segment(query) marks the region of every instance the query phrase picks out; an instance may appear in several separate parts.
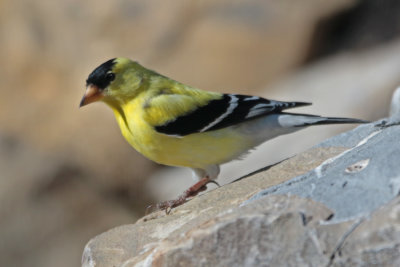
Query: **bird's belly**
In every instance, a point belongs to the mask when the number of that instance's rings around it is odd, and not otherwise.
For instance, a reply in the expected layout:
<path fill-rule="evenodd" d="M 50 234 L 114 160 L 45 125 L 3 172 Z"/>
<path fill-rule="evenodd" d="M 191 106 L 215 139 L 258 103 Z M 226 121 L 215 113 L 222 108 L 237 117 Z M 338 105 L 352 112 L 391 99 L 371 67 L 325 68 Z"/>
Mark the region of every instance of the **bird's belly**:
<path fill-rule="evenodd" d="M 132 134 L 124 134 L 125 137 L 132 146 L 143 155 L 152 160 L 161 164 L 175 166 L 182 166 L 194 168 L 205 168 L 206 166 L 224 163 L 239 157 L 243 153 L 252 148 L 253 144 L 251 144 L 239 135 L 231 131 L 224 129 L 202 133 L 191 134 L 183 137 L 178 137 L 161 134 L 151 129 L 143 130 L 142 126 L 140 131 L 136 131 L 132 128 Z"/>

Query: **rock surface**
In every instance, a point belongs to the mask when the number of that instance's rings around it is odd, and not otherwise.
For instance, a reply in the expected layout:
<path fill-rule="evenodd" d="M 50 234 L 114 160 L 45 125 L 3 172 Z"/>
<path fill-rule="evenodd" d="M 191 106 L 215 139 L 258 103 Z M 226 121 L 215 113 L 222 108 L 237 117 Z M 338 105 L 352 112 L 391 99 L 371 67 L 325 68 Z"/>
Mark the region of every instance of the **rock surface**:
<path fill-rule="evenodd" d="M 400 188 L 400 169 L 398 162 L 400 151 L 400 126 L 378 128 L 371 124 L 367 124 L 328 140 L 303 153 L 234 182 L 206 193 L 173 210 L 168 216 L 161 212 L 148 215 L 134 224 L 117 227 L 94 238 L 85 246 L 81 266 L 270 266 L 398 266 L 400 262 L 400 200 L 398 196 Z"/>

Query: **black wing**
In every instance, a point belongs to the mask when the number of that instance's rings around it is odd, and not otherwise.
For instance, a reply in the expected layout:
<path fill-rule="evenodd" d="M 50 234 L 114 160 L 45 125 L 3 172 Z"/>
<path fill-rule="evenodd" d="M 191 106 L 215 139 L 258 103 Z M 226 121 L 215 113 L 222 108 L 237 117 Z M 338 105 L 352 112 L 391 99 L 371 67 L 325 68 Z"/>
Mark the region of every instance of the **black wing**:
<path fill-rule="evenodd" d="M 309 105 L 312 103 L 298 102 L 283 102 L 265 99 L 260 97 L 234 94 L 224 94 L 222 98 L 220 99 L 210 101 L 207 105 L 200 107 L 192 112 L 178 118 L 163 125 L 156 126 L 155 128 L 158 132 L 169 135 L 180 136 L 184 136 L 189 134 L 216 130 L 230 126 L 268 114 L 273 113 L 278 113 L 285 109 Z"/>

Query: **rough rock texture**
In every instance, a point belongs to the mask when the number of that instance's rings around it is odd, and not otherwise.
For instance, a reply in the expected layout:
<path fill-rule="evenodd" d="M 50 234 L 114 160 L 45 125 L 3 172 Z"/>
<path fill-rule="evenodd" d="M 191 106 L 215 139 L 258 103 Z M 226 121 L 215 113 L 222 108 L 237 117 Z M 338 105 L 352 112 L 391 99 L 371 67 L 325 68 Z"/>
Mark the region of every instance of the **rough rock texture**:
<path fill-rule="evenodd" d="M 374 131 L 364 126 L 352 131 L 344 133 L 318 145 L 317 147 L 333 147 L 342 146 L 351 147 L 335 157 L 329 159 L 312 171 L 287 182 L 260 192 L 248 201 L 270 194 L 284 194 L 289 193 L 321 202 L 335 211 L 334 220 L 342 220 L 357 215 L 369 214 L 373 210 L 383 205 L 400 193 L 400 166 L 397 161 L 400 157 L 400 145 L 396 145 L 400 136 L 398 127 L 392 127 L 382 130 L 375 129 Z"/>
<path fill-rule="evenodd" d="M 398 164 L 400 145 L 400 125 L 381 129 L 369 123 L 333 138 L 297 156 L 199 196 L 172 211 L 168 216 L 161 212 L 148 215 L 134 224 L 117 227 L 94 238 L 87 244 L 83 254 L 82 266 L 268 266 L 398 266 L 400 262 L 400 209 L 399 186 L 400 168 Z"/>

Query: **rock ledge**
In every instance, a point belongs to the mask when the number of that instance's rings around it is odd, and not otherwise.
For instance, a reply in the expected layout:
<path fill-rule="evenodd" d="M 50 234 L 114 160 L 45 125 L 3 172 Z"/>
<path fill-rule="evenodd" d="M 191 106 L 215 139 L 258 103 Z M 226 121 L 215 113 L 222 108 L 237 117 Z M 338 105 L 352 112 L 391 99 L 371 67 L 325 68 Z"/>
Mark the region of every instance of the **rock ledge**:
<path fill-rule="evenodd" d="M 232 183 L 206 193 L 175 209 L 167 216 L 161 211 L 145 217 L 134 224 L 117 227 L 94 238 L 85 246 L 81 266 L 289 266 L 400 266 L 400 200 L 398 196 L 400 188 L 400 141 L 400 125 L 380 129 L 369 123 L 330 139 L 301 154 Z"/>

